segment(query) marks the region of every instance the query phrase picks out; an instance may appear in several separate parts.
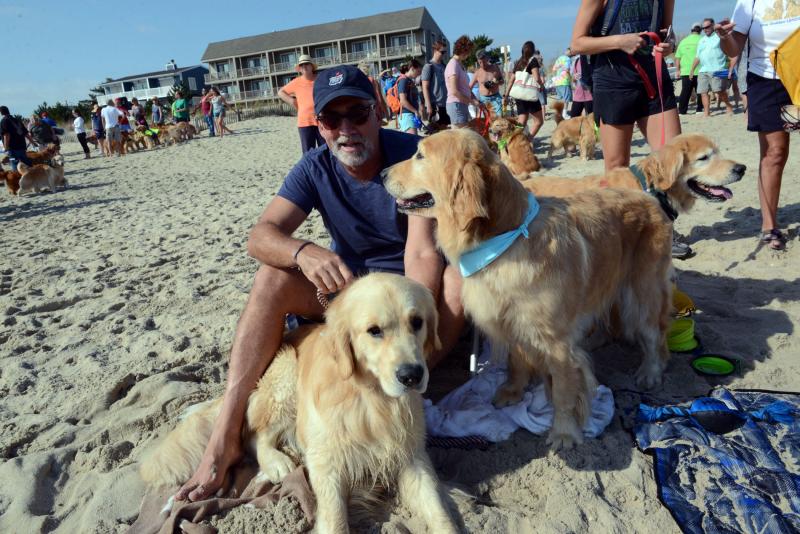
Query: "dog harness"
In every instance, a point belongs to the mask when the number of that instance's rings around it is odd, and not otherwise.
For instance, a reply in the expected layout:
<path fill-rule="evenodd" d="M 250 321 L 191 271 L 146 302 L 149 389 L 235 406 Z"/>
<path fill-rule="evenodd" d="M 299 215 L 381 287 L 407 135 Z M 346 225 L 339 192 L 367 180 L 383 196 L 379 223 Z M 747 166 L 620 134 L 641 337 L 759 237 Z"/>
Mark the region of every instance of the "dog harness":
<path fill-rule="evenodd" d="M 462 254 L 459 260 L 460 273 L 464 277 L 468 277 L 480 271 L 498 258 L 522 235 L 527 239 L 529 235 L 528 227 L 539 212 L 539 204 L 534 195 L 528 192 L 528 210 L 522 224 L 517 228 L 493 237 L 481 243 L 474 248 Z"/>
<path fill-rule="evenodd" d="M 629 167 L 630 170 L 638 180 L 643 191 L 649 194 L 658 200 L 660 206 L 670 220 L 675 221 L 679 214 L 671 204 L 666 193 L 658 188 L 648 186 L 645 176 L 641 169 L 638 165 L 634 164 Z"/>

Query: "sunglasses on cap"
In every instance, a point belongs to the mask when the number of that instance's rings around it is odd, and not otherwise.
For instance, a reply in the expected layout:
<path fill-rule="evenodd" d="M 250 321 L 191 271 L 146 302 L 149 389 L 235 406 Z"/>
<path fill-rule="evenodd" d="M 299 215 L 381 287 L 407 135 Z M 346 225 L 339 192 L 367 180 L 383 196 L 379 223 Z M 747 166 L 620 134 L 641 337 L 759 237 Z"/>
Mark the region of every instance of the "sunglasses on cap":
<path fill-rule="evenodd" d="M 372 104 L 365 106 L 358 105 L 350 107 L 347 112 L 342 114 L 331 111 L 325 111 L 317 115 L 317 120 L 327 129 L 333 130 L 339 128 L 343 120 L 346 119 L 356 126 L 360 126 L 366 123 L 376 105 Z"/>

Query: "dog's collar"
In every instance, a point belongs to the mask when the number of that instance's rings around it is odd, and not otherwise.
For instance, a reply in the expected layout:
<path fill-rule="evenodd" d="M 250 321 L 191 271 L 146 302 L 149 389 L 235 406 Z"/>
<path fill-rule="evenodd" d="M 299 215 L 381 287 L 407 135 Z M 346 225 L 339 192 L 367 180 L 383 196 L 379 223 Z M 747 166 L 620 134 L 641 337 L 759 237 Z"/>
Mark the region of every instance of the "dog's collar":
<path fill-rule="evenodd" d="M 497 145 L 499 150 L 505 150 L 509 141 L 517 131 L 513 131 L 497 141 Z M 524 128 L 523 126 L 519 125 L 515 125 L 515 130 Z"/>
<path fill-rule="evenodd" d="M 463 277 L 468 277 L 480 271 L 501 256 L 517 239 L 521 235 L 528 239 L 528 227 L 539 212 L 539 204 L 534 195 L 528 192 L 528 210 L 522 223 L 518 228 L 493 237 L 481 243 L 472 249 L 462 254 L 459 260 L 460 271 Z"/>
<path fill-rule="evenodd" d="M 640 167 L 636 164 L 630 166 L 630 170 L 638 180 L 643 191 L 645 191 L 658 200 L 660 206 L 670 220 L 674 221 L 678 218 L 678 213 L 670 202 L 667 193 L 655 187 L 648 186 L 646 178 Z"/>

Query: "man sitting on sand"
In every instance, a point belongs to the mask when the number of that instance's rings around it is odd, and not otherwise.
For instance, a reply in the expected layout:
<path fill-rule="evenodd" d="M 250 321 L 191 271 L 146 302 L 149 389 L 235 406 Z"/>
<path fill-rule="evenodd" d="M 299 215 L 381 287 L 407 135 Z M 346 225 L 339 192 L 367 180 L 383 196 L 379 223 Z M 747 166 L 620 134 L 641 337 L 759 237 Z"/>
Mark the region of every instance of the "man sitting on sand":
<path fill-rule="evenodd" d="M 455 268 L 445 265 L 435 246 L 432 220 L 398 213 L 394 199 L 384 189 L 380 171 L 415 154 L 418 137 L 381 128 L 371 82 L 360 70 L 349 65 L 325 70 L 318 75 L 313 86 L 314 109 L 326 147 L 306 153 L 299 163 L 290 171 L 276 197 L 268 205 L 249 235 L 248 253 L 261 262 L 235 334 L 222 407 L 200 465 L 190 480 L 177 492 L 176 499 L 202 500 L 221 488 L 227 472 L 242 456 L 241 429 L 249 396 L 280 346 L 287 313 L 318 320 L 323 316 L 325 298 L 343 289 L 353 278 L 373 270 L 402 273 L 430 288 L 437 300 L 440 315 L 439 334 L 443 347 L 428 363 L 432 366 L 455 345 L 463 324 L 460 276 Z M 314 208 L 320 212 L 333 243 L 331 250 L 309 241 L 291 237 Z"/>

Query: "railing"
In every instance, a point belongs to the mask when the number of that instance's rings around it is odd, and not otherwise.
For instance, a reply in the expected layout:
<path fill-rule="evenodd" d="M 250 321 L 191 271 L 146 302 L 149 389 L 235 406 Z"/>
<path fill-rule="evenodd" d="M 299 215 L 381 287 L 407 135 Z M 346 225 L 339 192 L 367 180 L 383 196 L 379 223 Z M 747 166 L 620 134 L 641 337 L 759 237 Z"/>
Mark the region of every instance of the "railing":
<path fill-rule="evenodd" d="M 380 52 L 381 57 L 412 56 L 416 56 L 422 54 L 422 49 L 421 45 L 417 44 L 416 45 L 410 46 L 389 47 L 381 49 Z"/>
<path fill-rule="evenodd" d="M 270 70 L 268 66 L 262 66 L 246 68 L 238 70 L 238 77 L 262 76 L 270 74 Z"/>
<path fill-rule="evenodd" d="M 329 56 L 316 58 L 313 59 L 314 63 L 319 67 L 329 65 L 336 65 L 341 63 L 340 59 L 338 55 Z"/>
<path fill-rule="evenodd" d="M 270 66 L 271 72 L 276 73 L 291 71 L 294 69 L 295 65 L 294 63 L 286 62 L 281 63 L 275 63 Z"/>
<path fill-rule="evenodd" d="M 256 100 L 260 100 L 277 98 L 277 90 L 273 89 L 266 89 L 262 90 L 257 90 L 237 92 L 228 94 L 226 96 L 226 101 L 233 103 Z"/>
<path fill-rule="evenodd" d="M 154 97 L 162 98 L 167 97 L 172 88 L 170 87 L 161 87 L 157 88 L 140 89 L 115 93 L 107 94 L 100 98 L 110 99 L 112 100 L 119 97 L 125 97 L 129 100 L 133 98 L 142 99 L 146 99 Z"/>
<path fill-rule="evenodd" d="M 231 71 L 227 72 L 216 72 L 212 70 L 208 73 L 203 76 L 206 83 L 224 80 L 227 80 L 235 78 L 234 72 Z"/>
<path fill-rule="evenodd" d="M 346 53 L 342 55 L 341 62 L 346 64 L 349 63 L 356 63 L 364 59 L 371 58 L 377 59 L 379 57 L 377 51 L 361 51 L 357 52 Z"/>

